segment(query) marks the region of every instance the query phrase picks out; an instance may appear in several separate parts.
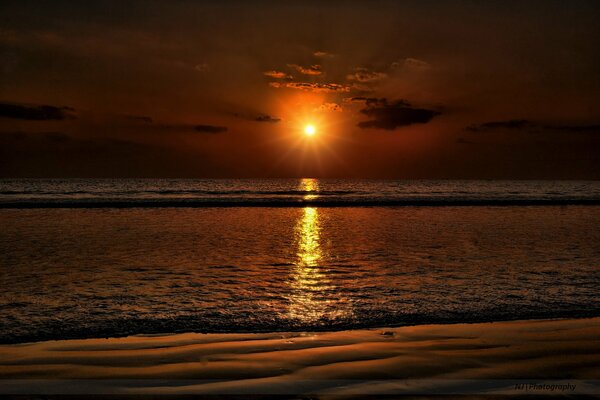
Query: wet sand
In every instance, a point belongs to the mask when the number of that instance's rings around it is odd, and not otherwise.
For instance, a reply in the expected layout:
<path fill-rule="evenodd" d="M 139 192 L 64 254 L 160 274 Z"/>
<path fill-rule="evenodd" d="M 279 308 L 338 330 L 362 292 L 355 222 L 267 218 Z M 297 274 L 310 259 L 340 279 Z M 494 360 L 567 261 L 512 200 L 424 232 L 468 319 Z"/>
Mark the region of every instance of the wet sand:
<path fill-rule="evenodd" d="M 501 322 L 473 324 L 431 325 L 320 333 L 214 334 L 193 333 L 119 338 L 56 341 L 0 346 L 0 394 L 174 394 L 313 394 L 323 398 L 361 396 L 367 394 L 569 394 L 600 394 L 600 318 L 586 319 Z"/>

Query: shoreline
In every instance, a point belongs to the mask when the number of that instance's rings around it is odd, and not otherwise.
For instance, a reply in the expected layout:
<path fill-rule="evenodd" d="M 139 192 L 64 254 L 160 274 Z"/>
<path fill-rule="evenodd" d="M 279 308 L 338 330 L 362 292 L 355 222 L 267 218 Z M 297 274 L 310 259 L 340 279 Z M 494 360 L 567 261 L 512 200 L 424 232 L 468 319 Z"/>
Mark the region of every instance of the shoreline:
<path fill-rule="evenodd" d="M 527 394 L 517 386 L 539 383 L 542 394 L 600 394 L 600 317 L 575 319 L 529 320 L 459 324 L 403 326 L 330 332 L 242 333 L 185 333 L 161 335 L 139 335 L 120 338 L 59 340 L 21 344 L 0 345 L 0 394 L 172 394 L 313 394 L 337 396 L 376 394 Z M 571 385 L 574 389 L 557 390 L 554 385 Z"/>
<path fill-rule="evenodd" d="M 403 324 L 386 324 L 374 325 L 370 324 L 360 325 L 355 324 L 351 326 L 345 325 L 321 327 L 308 327 L 304 329 L 287 327 L 280 329 L 241 329 L 237 330 L 189 329 L 178 329 L 173 331 L 163 330 L 152 330 L 136 333 L 104 333 L 100 331 L 92 332 L 66 332 L 64 338 L 57 338 L 53 335 L 35 337 L 30 340 L 22 340 L 30 336 L 22 336 L 14 340 L 0 341 L 0 346 L 15 345 L 29 345 L 38 343 L 62 341 L 105 339 L 109 340 L 136 337 L 167 336 L 191 334 L 206 335 L 233 335 L 296 334 L 320 334 L 353 331 L 389 330 L 412 327 L 429 326 L 442 326 L 465 325 L 485 324 L 517 322 L 552 321 L 590 319 L 600 319 L 600 315 L 596 312 L 580 313 L 569 312 L 569 316 L 558 315 L 554 316 L 536 315 L 526 318 L 518 317 L 514 319 L 486 319 L 454 321 L 447 322 L 443 321 L 418 322 L 414 321 Z"/>

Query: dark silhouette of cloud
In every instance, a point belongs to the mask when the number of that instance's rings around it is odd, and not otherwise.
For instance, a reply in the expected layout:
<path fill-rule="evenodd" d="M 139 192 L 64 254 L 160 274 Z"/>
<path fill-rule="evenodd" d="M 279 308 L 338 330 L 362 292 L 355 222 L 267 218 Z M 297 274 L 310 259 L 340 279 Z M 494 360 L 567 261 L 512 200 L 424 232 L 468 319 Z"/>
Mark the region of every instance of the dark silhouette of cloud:
<path fill-rule="evenodd" d="M 190 132 L 195 133 L 199 132 L 200 133 L 214 134 L 226 132 L 228 127 L 205 124 L 195 124 L 171 122 L 163 122 L 154 120 L 152 117 L 141 115 L 128 115 L 120 116 L 120 117 L 132 122 L 137 126 L 144 129 L 146 131 L 160 132 L 169 133 L 169 132 L 182 133 Z M 119 121 L 116 121 L 116 126 L 119 127 Z M 237 113 L 233 115 L 239 116 Z"/>
<path fill-rule="evenodd" d="M 379 105 L 386 105 L 387 103 L 387 99 L 385 98 L 368 97 L 362 96 L 357 96 L 345 99 L 345 101 L 355 103 L 361 103 L 361 102 L 368 106 Z M 395 102 L 397 103 L 402 102 L 403 104 L 408 105 L 408 103 L 403 100 L 399 100 Z"/>
<path fill-rule="evenodd" d="M 136 127 L 143 128 L 145 132 L 166 133 L 197 133 L 216 134 L 226 132 L 229 128 L 222 126 L 203 124 L 195 124 L 171 122 L 166 122 L 155 121 L 152 117 L 144 116 L 126 115 L 124 118 L 135 123 Z M 117 121 L 116 127 L 120 126 Z"/>
<path fill-rule="evenodd" d="M 193 127 L 194 131 L 202 133 L 207 133 L 212 134 L 223 133 L 227 131 L 228 129 L 227 127 L 221 126 L 206 125 L 200 124 L 201 125 L 196 125 Z"/>
<path fill-rule="evenodd" d="M 489 132 L 501 130 L 516 131 L 538 132 L 545 131 L 572 133 L 600 133 L 600 124 L 579 125 L 569 124 L 551 124 L 532 121 L 524 119 L 513 119 L 509 120 L 485 122 L 485 123 L 470 125 L 464 129 L 471 132 Z"/>
<path fill-rule="evenodd" d="M 367 94 L 375 92 L 375 89 L 374 89 L 367 84 L 363 83 L 352 83 L 351 88 L 354 93 L 361 94 Z"/>
<path fill-rule="evenodd" d="M 523 119 L 513 119 L 511 120 L 486 122 L 481 124 L 476 124 L 468 126 L 465 130 L 476 132 L 481 131 L 485 131 L 501 129 L 507 129 L 511 130 L 529 128 L 534 126 L 530 121 Z"/>
<path fill-rule="evenodd" d="M 542 129 L 550 130 L 566 132 L 577 133 L 600 133 L 600 124 L 593 124 L 589 125 L 544 125 Z"/>
<path fill-rule="evenodd" d="M 276 82 L 272 82 L 268 84 L 275 88 L 290 88 L 294 89 L 310 91 L 315 92 L 348 92 L 352 89 L 347 85 L 338 84 L 334 83 L 320 83 L 298 82 L 288 82 L 284 83 Z"/>
<path fill-rule="evenodd" d="M 0 117 L 6 118 L 37 121 L 48 120 L 62 120 L 75 118 L 75 110 L 70 107 L 61 107 L 50 105 L 34 105 L 6 102 L 0 102 Z"/>
<path fill-rule="evenodd" d="M 412 107 L 409 103 L 403 100 L 399 100 L 391 102 L 384 98 L 353 98 L 357 101 L 363 101 L 367 107 L 359 111 L 372 119 L 365 121 L 359 122 L 357 126 L 364 129 L 369 128 L 392 130 L 401 127 L 419 123 L 427 123 L 433 118 L 441 114 L 439 111 L 421 108 Z"/>
<path fill-rule="evenodd" d="M 247 111 L 228 113 L 233 116 L 244 120 L 257 122 L 276 123 L 280 122 L 281 118 L 270 115 L 266 113 L 255 110 L 245 110 Z"/>
<path fill-rule="evenodd" d="M 274 117 L 269 115 L 263 114 L 264 115 L 260 115 L 254 118 L 254 121 L 259 122 L 277 123 L 281 121 L 281 118 Z"/>
<path fill-rule="evenodd" d="M 349 80 L 355 81 L 363 83 L 374 82 L 379 81 L 388 77 L 386 73 L 381 72 L 371 71 L 365 68 L 356 68 L 354 73 L 348 75 L 345 77 Z"/>
<path fill-rule="evenodd" d="M 295 64 L 288 64 L 288 68 L 289 67 L 304 75 L 320 75 L 322 74 L 322 70 L 321 66 L 317 64 L 309 66 L 310 67 L 305 67 Z"/>

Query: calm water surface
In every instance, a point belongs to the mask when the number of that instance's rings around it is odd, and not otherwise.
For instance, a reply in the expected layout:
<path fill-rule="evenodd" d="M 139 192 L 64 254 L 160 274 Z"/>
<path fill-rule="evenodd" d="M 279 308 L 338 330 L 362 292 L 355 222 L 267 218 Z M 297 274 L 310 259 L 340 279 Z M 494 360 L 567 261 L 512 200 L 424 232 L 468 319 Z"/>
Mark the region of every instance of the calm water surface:
<path fill-rule="evenodd" d="M 0 209 L 0 264 L 1 268 L 0 319 L 0 342 L 17 342 L 55 338 L 117 336 L 140 333 L 194 331 L 209 332 L 315 330 L 329 330 L 392 325 L 600 315 L 600 206 L 565 206 L 515 207 L 382 207 L 324 208 L 315 207 L 261 208 Z"/>

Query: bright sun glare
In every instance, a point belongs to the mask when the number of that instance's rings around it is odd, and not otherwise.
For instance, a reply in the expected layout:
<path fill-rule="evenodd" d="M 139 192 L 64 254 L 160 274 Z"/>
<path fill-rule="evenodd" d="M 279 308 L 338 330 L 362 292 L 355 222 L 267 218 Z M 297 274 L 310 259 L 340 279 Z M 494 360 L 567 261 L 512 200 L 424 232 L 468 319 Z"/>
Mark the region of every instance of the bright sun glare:
<path fill-rule="evenodd" d="M 314 126 L 309 124 L 305 126 L 304 131 L 305 135 L 309 136 L 313 136 L 316 132 L 316 130 Z"/>

